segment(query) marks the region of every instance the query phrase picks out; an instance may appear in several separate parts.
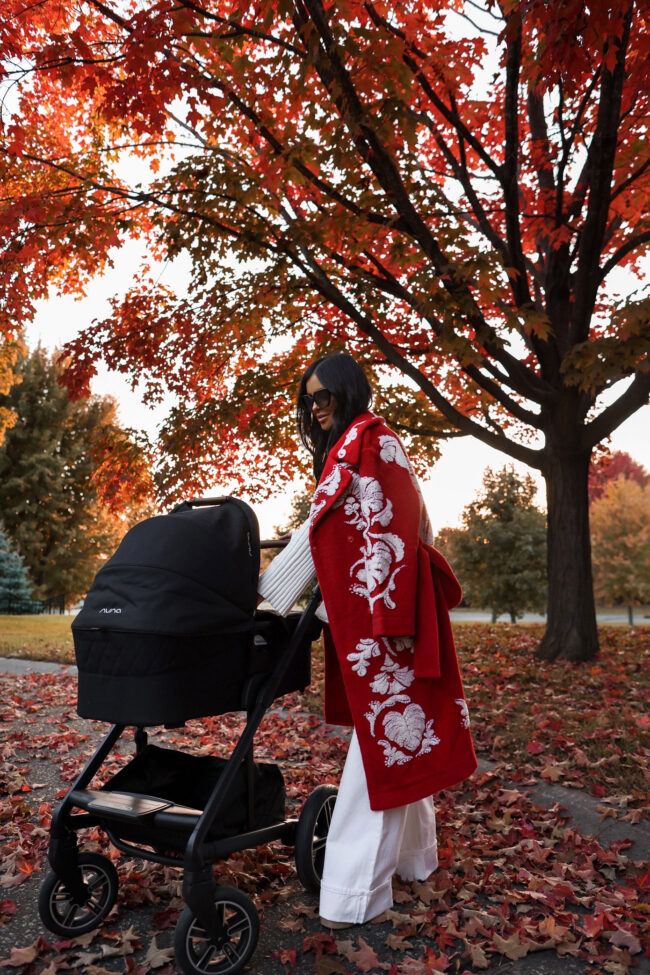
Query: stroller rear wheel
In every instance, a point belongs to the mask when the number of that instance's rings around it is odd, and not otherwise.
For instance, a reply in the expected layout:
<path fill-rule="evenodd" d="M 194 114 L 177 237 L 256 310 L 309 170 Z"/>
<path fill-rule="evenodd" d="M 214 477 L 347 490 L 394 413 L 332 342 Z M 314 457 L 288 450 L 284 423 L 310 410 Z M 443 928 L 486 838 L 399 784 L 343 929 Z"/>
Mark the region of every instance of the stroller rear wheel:
<path fill-rule="evenodd" d="M 249 897 L 236 888 L 224 886 L 217 888 L 215 895 L 215 906 L 222 935 L 216 939 L 211 938 L 189 908 L 185 908 L 181 914 L 175 930 L 174 945 L 178 967 L 186 975 L 234 975 L 242 969 L 254 952 L 259 934 L 259 919 L 255 906 Z"/>
<path fill-rule="evenodd" d="M 305 888 L 314 892 L 320 889 L 324 863 L 326 843 L 338 790 L 335 786 L 325 785 L 316 788 L 307 799 L 301 812 L 296 830 L 295 845 L 295 859 L 298 876 Z"/>
<path fill-rule="evenodd" d="M 78 862 L 86 895 L 81 899 L 72 894 L 58 875 L 52 871 L 47 875 L 41 887 L 38 902 L 38 912 L 43 923 L 51 932 L 64 937 L 76 937 L 95 929 L 108 914 L 116 900 L 118 889 L 118 875 L 113 863 L 103 855 L 91 853 L 79 853 Z"/>

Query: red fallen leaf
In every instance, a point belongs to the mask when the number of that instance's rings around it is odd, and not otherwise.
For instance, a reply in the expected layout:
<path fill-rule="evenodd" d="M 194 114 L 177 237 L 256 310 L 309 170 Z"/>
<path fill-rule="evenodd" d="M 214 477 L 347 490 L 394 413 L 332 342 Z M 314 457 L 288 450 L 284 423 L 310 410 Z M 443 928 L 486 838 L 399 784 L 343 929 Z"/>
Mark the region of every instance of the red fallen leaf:
<path fill-rule="evenodd" d="M 400 964 L 399 969 L 400 975 L 430 975 L 437 972 L 445 972 L 451 963 L 445 956 L 439 956 L 429 949 L 421 959 L 407 958 Z"/>
<path fill-rule="evenodd" d="M 545 747 L 540 741 L 534 740 L 528 743 L 527 747 L 527 751 L 532 755 L 536 755 L 541 753 L 545 751 Z"/>
<path fill-rule="evenodd" d="M 650 889 L 650 868 L 645 873 L 636 878 L 635 882 L 639 889 L 645 891 Z"/>
<path fill-rule="evenodd" d="M 337 951 L 355 965 L 357 971 L 367 972 L 374 968 L 388 968 L 391 966 L 386 963 L 380 963 L 377 955 L 373 948 L 360 936 L 358 937 L 359 949 L 355 948 L 353 942 L 349 940 L 336 942 Z"/>
<path fill-rule="evenodd" d="M 8 898 L 0 900 L 0 921 L 3 921 L 16 914 L 17 909 L 15 902 Z"/>
<path fill-rule="evenodd" d="M 613 934 L 610 935 L 610 943 L 618 947 L 626 948 L 632 955 L 641 952 L 642 948 L 640 941 L 632 932 L 619 927 L 617 927 Z"/>
<path fill-rule="evenodd" d="M 323 932 L 319 932 L 315 934 L 306 936 L 303 940 L 302 949 L 303 954 L 312 950 L 317 958 L 326 953 L 335 953 L 337 948 L 335 939 L 333 935 Z"/>
<path fill-rule="evenodd" d="M 174 927 L 178 919 L 179 910 L 169 907 L 164 910 L 157 913 L 153 916 L 153 925 L 159 930 L 163 930 L 172 927 Z"/>
<path fill-rule="evenodd" d="M 585 932 L 589 938 L 596 938 L 603 930 L 608 919 L 606 913 L 603 912 L 596 916 L 585 915 L 582 920 L 583 921 L 582 925 Z"/>
<path fill-rule="evenodd" d="M 271 958 L 277 958 L 281 963 L 285 964 L 296 965 L 297 949 L 281 949 L 271 954 Z"/>
<path fill-rule="evenodd" d="M 149 975 L 150 970 L 148 966 L 139 964 L 130 956 L 126 956 L 124 960 L 125 962 L 125 967 L 126 975 Z"/>

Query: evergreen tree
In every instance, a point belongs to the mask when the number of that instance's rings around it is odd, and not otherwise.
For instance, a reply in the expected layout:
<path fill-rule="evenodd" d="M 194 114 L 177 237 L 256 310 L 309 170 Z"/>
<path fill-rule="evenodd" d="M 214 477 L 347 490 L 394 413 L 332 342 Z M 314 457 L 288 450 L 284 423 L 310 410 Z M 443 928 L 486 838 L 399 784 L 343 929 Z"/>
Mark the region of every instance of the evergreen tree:
<path fill-rule="evenodd" d="M 546 537 L 545 516 L 534 504 L 536 488 L 530 474 L 521 479 L 510 465 L 496 472 L 489 469 L 485 472 L 482 493 L 463 510 L 463 530 L 454 534 L 451 558 L 464 590 L 466 599 L 472 606 L 491 608 L 494 621 L 501 613 L 508 613 L 514 623 L 526 610 L 544 611 L 547 593 L 546 570 Z"/>
<path fill-rule="evenodd" d="M 22 559 L 13 549 L 5 532 L 0 527 L 0 612 L 4 612 L 18 604 L 31 601 L 31 587 L 26 569 Z"/>
<path fill-rule="evenodd" d="M 125 434 L 117 425 L 115 402 L 109 398 L 90 397 L 71 402 L 59 381 L 61 369 L 43 349 L 38 348 L 31 354 L 21 358 L 17 366 L 21 379 L 0 401 L 0 405 L 14 412 L 17 418 L 15 425 L 6 431 L 5 441 L 0 448 L 0 510 L 5 530 L 28 568 L 38 599 L 64 595 L 68 603 L 86 591 L 102 561 L 111 555 L 126 527 L 125 521 L 111 513 L 98 497 L 96 476 L 111 441 Z"/>

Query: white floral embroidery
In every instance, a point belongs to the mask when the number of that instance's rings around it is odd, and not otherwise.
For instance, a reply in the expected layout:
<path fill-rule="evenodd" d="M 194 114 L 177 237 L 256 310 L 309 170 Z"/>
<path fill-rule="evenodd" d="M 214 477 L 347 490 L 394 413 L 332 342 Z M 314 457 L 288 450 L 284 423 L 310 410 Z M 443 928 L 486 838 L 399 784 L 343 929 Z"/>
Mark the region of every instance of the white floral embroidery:
<path fill-rule="evenodd" d="M 392 502 L 384 497 L 383 491 L 378 481 L 371 477 L 361 477 L 353 472 L 349 493 L 345 501 L 346 522 L 355 526 L 362 534 L 361 558 L 350 567 L 350 574 L 357 580 L 351 584 L 351 592 L 366 598 L 372 611 L 376 602 L 382 600 L 388 608 L 396 608 L 391 594 L 395 587 L 395 577 L 404 566 L 395 564 L 404 559 L 405 547 L 401 538 L 396 533 L 371 531 L 376 524 L 384 528 L 391 522 L 393 514 Z"/>
<path fill-rule="evenodd" d="M 310 510 L 309 519 L 311 525 L 320 511 L 327 503 L 327 499 L 335 494 L 341 482 L 341 468 L 336 464 L 327 477 L 317 488 L 315 492 Z"/>
<path fill-rule="evenodd" d="M 379 437 L 380 451 L 380 457 L 385 463 L 394 462 L 399 466 L 409 471 L 412 470 L 410 463 L 399 441 L 393 435 L 383 435 Z"/>
<path fill-rule="evenodd" d="M 371 658 L 380 655 L 380 649 L 377 641 L 369 638 L 364 638 L 359 641 L 356 648 L 357 652 L 348 654 L 347 659 L 353 663 L 352 670 L 356 672 L 360 677 L 365 677 Z"/>
<path fill-rule="evenodd" d="M 400 693 L 410 686 L 414 679 L 414 671 L 406 667 L 400 667 L 399 663 L 386 654 L 381 670 L 372 681 L 371 688 L 374 693 L 383 694 L 391 694 Z"/>
<path fill-rule="evenodd" d="M 456 703 L 460 710 L 460 720 L 463 728 L 469 729 L 470 725 L 469 713 L 467 703 L 464 699 L 455 699 L 455 703 Z"/>
<path fill-rule="evenodd" d="M 357 438 L 358 434 L 358 425 L 355 425 L 349 430 L 341 447 L 339 450 L 337 455 L 339 459 L 344 459 L 347 446 Z"/>
<path fill-rule="evenodd" d="M 382 637 L 382 640 L 387 650 L 391 654 L 400 653 L 406 650 L 414 651 L 414 639 L 411 637 Z"/>
<path fill-rule="evenodd" d="M 378 742 L 384 749 L 384 755 L 385 765 L 389 768 L 396 763 L 400 765 L 412 760 L 413 756 L 405 754 L 387 741 L 382 739 Z"/>
<path fill-rule="evenodd" d="M 396 694 L 383 701 L 370 701 L 370 711 L 365 713 L 365 716 L 369 722 L 370 726 L 370 730 L 373 737 L 375 736 L 375 723 L 378 716 L 385 709 L 399 703 L 404 703 L 409 704 L 411 700 L 410 696 L 406 694 Z"/>
<path fill-rule="evenodd" d="M 412 703 L 405 708 L 404 712 L 392 711 L 383 717 L 384 732 L 387 738 L 401 747 L 413 752 L 421 745 L 426 723 L 425 713 L 420 705 Z"/>
<path fill-rule="evenodd" d="M 426 723 L 421 746 L 416 756 L 417 757 L 430 752 L 432 747 L 439 744 L 440 740 L 433 730 L 433 718 Z"/>

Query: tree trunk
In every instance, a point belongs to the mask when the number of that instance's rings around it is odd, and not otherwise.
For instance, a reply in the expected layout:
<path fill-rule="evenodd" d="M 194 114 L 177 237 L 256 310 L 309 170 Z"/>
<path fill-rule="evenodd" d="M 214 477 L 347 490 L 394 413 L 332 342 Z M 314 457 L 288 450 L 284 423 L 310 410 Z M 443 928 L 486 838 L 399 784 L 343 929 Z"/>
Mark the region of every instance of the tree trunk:
<path fill-rule="evenodd" d="M 547 458 L 543 471 L 547 488 L 548 532 L 547 538 L 548 594 L 547 628 L 537 651 L 538 656 L 548 661 L 558 658 L 574 661 L 590 660 L 599 650 L 592 577 L 588 498 L 588 480 L 589 452 L 579 449 L 577 442 L 578 424 L 566 413 L 558 422 L 558 436 L 549 435 L 546 448 Z"/>
<path fill-rule="evenodd" d="M 633 607 L 632 605 L 628 605 L 627 610 L 628 608 L 628 622 L 630 626 L 633 626 L 634 622 L 633 613 Z"/>

